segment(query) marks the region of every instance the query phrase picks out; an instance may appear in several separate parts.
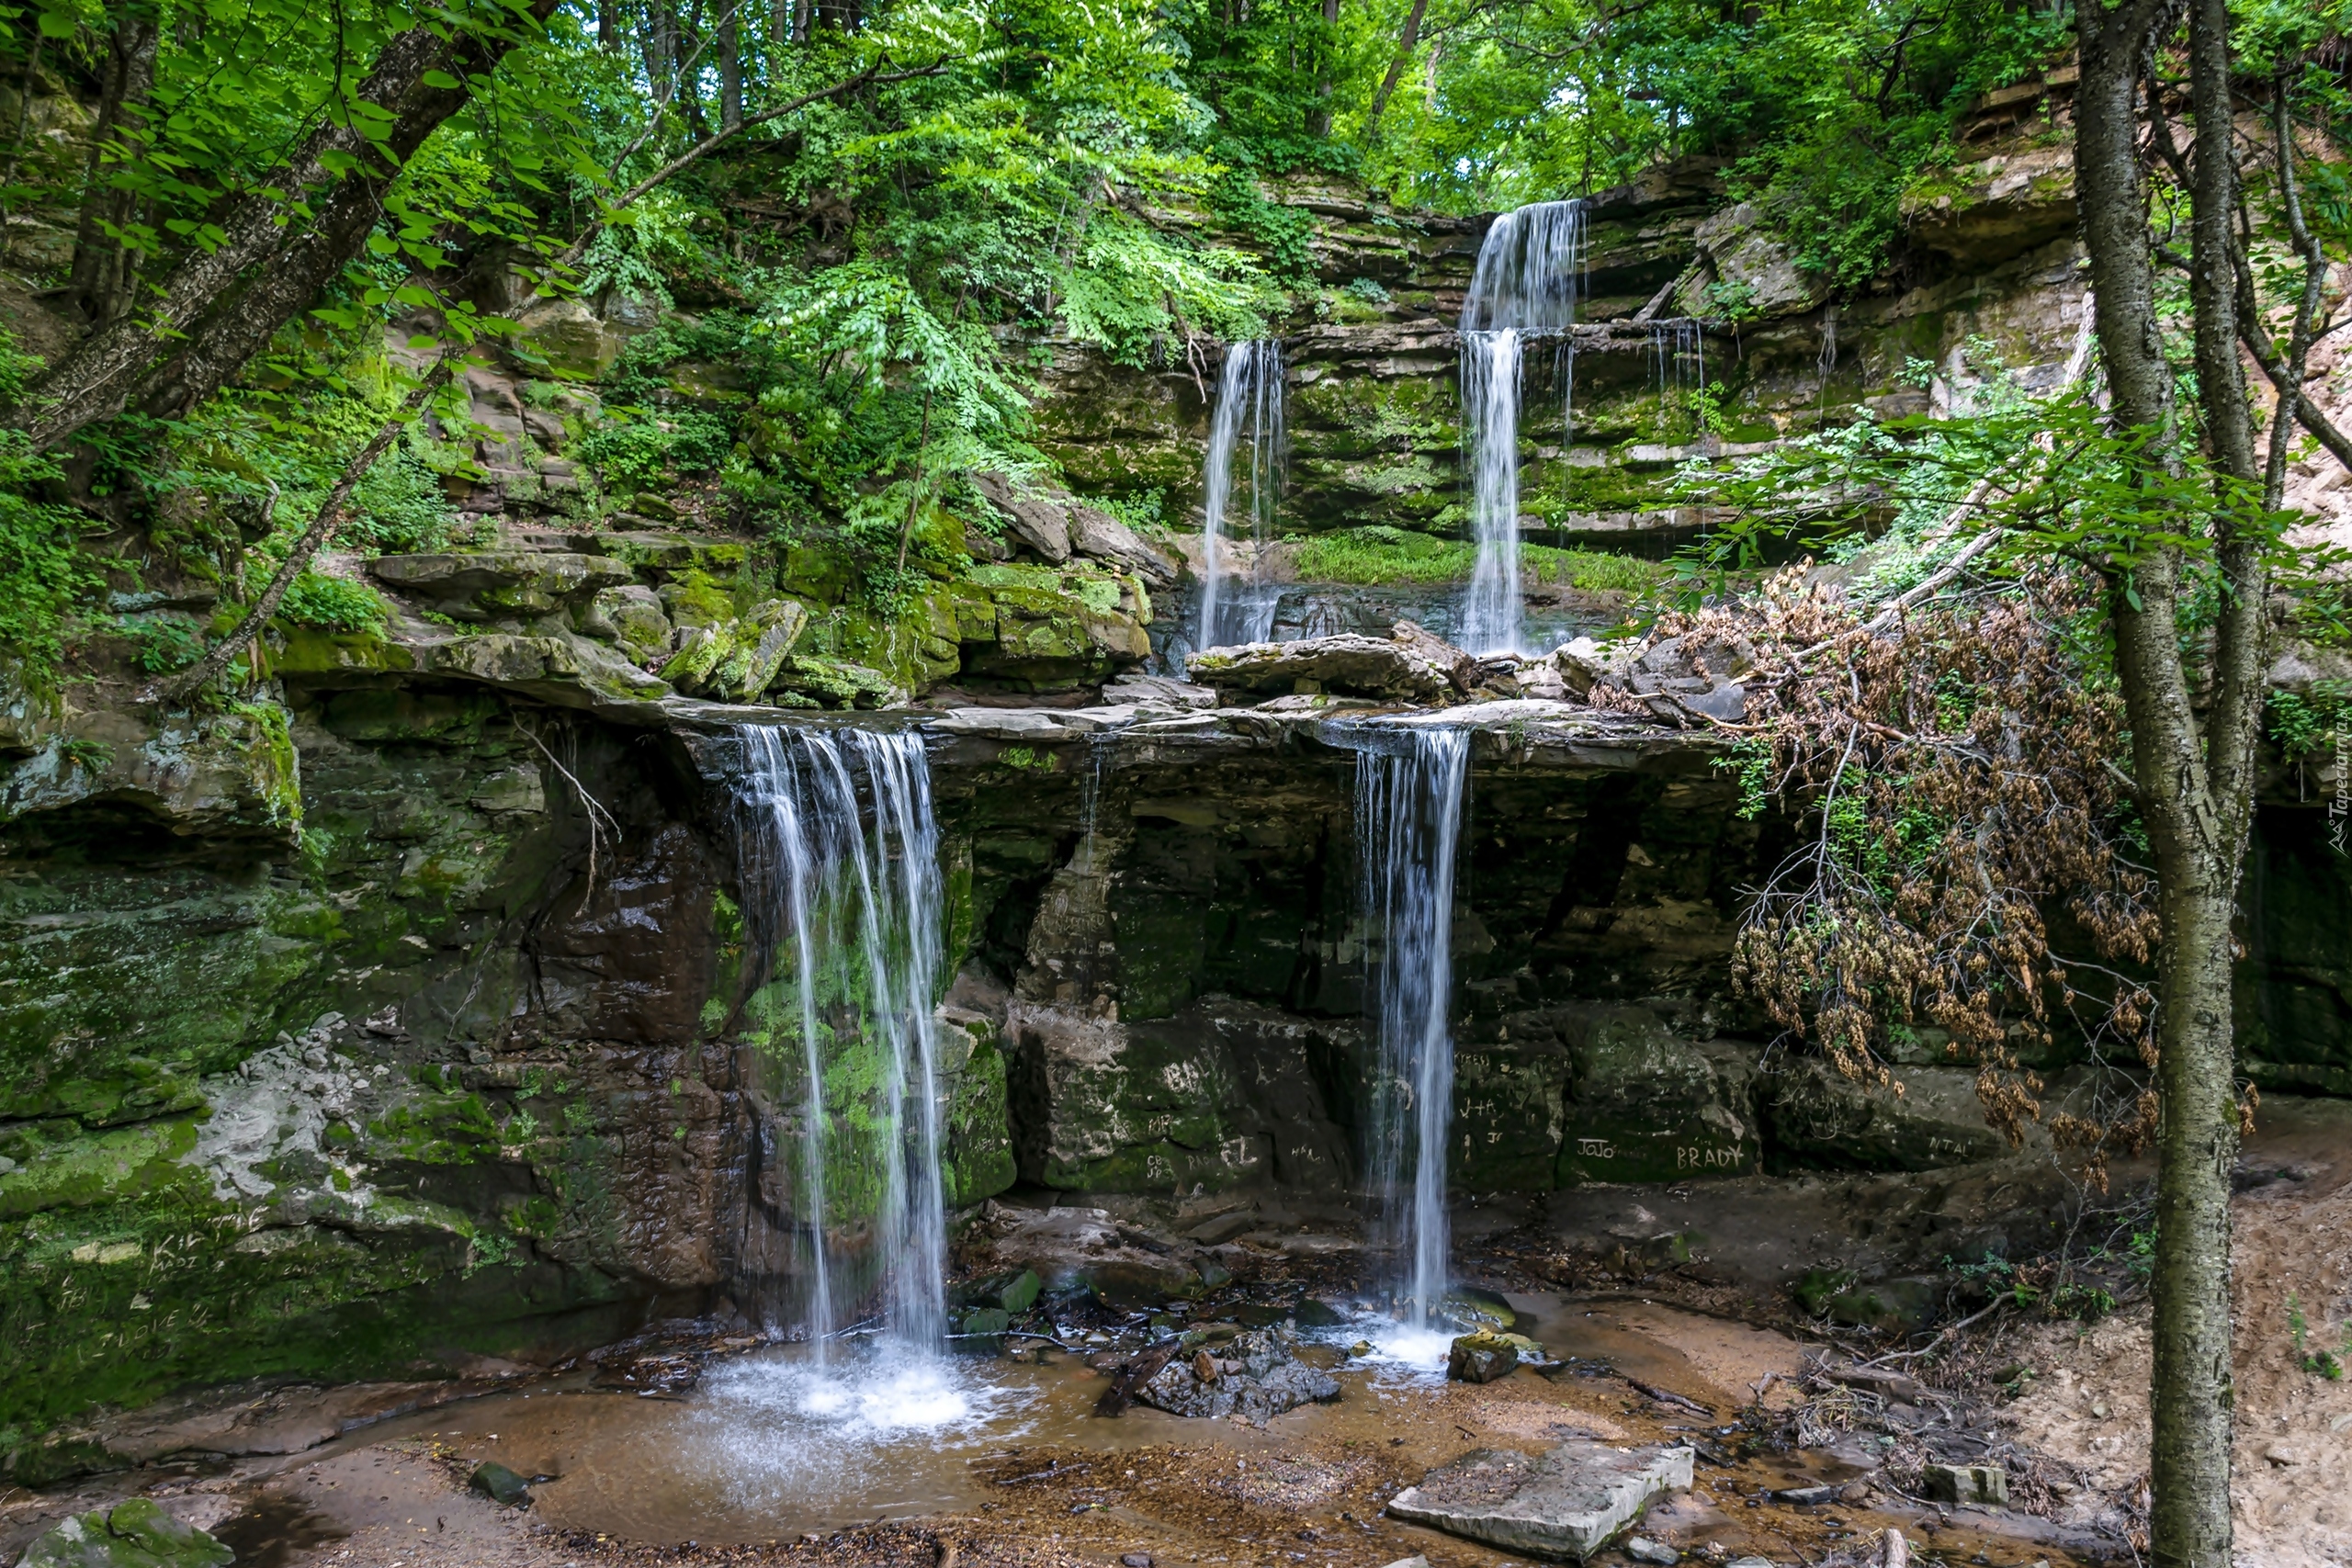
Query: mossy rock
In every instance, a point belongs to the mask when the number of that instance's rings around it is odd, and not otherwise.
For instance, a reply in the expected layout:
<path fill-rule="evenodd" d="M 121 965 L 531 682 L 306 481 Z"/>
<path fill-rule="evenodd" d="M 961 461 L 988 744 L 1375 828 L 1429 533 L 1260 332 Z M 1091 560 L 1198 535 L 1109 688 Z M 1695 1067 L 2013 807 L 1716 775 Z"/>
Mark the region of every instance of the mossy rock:
<path fill-rule="evenodd" d="M 148 1498 L 135 1497 L 106 1508 L 71 1517 L 34 1540 L 19 1562 L 18 1568 L 226 1568 L 235 1554 L 218 1540 L 178 1520 Z"/>

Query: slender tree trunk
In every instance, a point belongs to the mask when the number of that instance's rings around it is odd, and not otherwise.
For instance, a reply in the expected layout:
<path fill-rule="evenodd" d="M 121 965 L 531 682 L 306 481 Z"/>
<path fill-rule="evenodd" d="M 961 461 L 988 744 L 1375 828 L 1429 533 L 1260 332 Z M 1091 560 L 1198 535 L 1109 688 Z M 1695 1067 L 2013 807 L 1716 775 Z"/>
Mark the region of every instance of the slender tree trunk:
<path fill-rule="evenodd" d="M 1330 102 L 1334 90 L 1333 73 L 1336 66 L 1337 26 L 1340 0 L 1322 0 L 1321 9 L 1324 29 L 1317 52 L 1318 69 L 1316 87 L 1317 102 L 1307 114 L 1306 128 L 1310 135 L 1329 136 L 1333 119 Z"/>
<path fill-rule="evenodd" d="M 597 41 L 601 49 L 611 51 L 619 48 L 620 35 L 620 25 L 615 0 L 596 0 Z"/>
<path fill-rule="evenodd" d="M 136 194 L 113 187 L 105 181 L 109 153 L 119 149 L 127 155 L 145 126 L 145 108 L 152 92 L 159 36 L 159 19 L 151 6 L 134 3 L 119 9 L 109 47 L 107 74 L 87 158 L 82 209 L 68 287 L 74 301 L 91 322 L 102 326 L 120 316 L 130 304 L 136 259 L 119 233 L 133 218 Z"/>
<path fill-rule="evenodd" d="M 716 41 L 721 81 L 720 128 L 724 132 L 740 129 L 743 117 L 743 74 L 739 17 L 741 0 L 720 0 L 728 6 L 718 24 Z"/>
<path fill-rule="evenodd" d="M 697 4 L 688 10 L 670 12 L 676 69 L 677 103 L 683 118 L 691 135 L 699 140 L 712 134 L 705 110 L 700 85 L 706 49 Z"/>
<path fill-rule="evenodd" d="M 303 535 L 298 539 L 263 592 L 233 631 L 191 667 L 155 683 L 144 695 L 150 700 L 180 698 L 209 683 L 223 672 L 239 649 L 252 646 L 276 613 L 288 591 L 320 549 L 332 540 L 356 486 L 389 448 L 402 429 L 418 415 L 452 374 L 456 361 L 446 350 L 403 402 L 349 462 Z"/>
<path fill-rule="evenodd" d="M 2160 922 L 2156 1032 L 2161 1102 L 2152 1392 L 2152 1546 L 2154 1561 L 2169 1568 L 2229 1568 L 2232 1391 L 2229 1181 L 2237 1143 L 2232 1004 L 2232 925 L 2252 807 L 2254 722 L 2260 713 L 2266 610 L 2261 550 L 2226 506 L 2178 520 L 2181 534 L 2209 525 L 2219 533 L 2219 565 L 2238 603 L 2223 612 L 2213 640 L 2212 704 L 2199 725 L 2178 634 L 2186 561 L 2178 547 L 2160 548 L 2110 579 L 2109 600 L 2119 677 L 2132 731 L 2133 776 L 2157 871 Z M 2143 459 L 2153 490 L 2177 464 L 2171 373 L 2160 337 L 2146 207 L 2135 142 L 2140 63 L 2165 11 L 2148 0 L 2082 0 L 2076 15 L 2082 74 L 2076 96 L 2077 189 L 2114 422 L 2157 435 Z M 2191 0 L 2191 51 L 2199 131 L 2192 197 L 2192 296 L 2204 419 L 2218 468 L 2242 477 L 2253 474 L 2252 440 L 2238 356 L 2232 240 L 2237 193 L 2230 152 L 2225 0 Z"/>
<path fill-rule="evenodd" d="M 1399 36 L 1398 46 L 1369 107 L 1367 118 L 1367 137 L 1376 133 L 1379 122 L 1418 46 L 1419 29 L 1426 15 L 1428 0 L 1413 0 Z"/>

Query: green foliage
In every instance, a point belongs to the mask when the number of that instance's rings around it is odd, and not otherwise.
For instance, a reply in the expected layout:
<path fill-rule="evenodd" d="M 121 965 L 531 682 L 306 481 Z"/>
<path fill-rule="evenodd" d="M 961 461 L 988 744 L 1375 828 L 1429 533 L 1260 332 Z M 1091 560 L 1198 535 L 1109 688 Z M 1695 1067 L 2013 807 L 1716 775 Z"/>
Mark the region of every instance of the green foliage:
<path fill-rule="evenodd" d="M 279 605 L 279 616 L 292 623 L 331 631 L 352 632 L 379 628 L 385 616 L 385 604 L 374 590 L 360 582 L 306 570 L 297 577 Z"/>
<path fill-rule="evenodd" d="M 577 458 L 594 468 L 607 491 L 622 495 L 688 474 L 707 474 L 720 468 L 732 450 L 735 433 L 723 416 L 699 410 L 685 410 L 660 416 L 610 416 L 572 448 Z"/>
<path fill-rule="evenodd" d="M 185 619 L 165 615 L 128 617 L 118 624 L 133 646 L 133 662 L 146 674 L 166 674 L 195 662 L 203 653 L 203 643 L 195 629 Z"/>
<path fill-rule="evenodd" d="M 2276 691 L 2269 698 L 2269 735 L 2289 761 L 2300 762 L 2344 745 L 2352 735 L 2352 680 L 2323 679 L 2312 682 L 2307 693 Z"/>
<path fill-rule="evenodd" d="M 1465 541 L 1436 538 L 1381 524 L 1306 537 L 1295 543 L 1296 571 L 1306 581 L 1361 584 L 1408 583 L 1435 584 L 1468 581 L 1475 569 L 1476 547 Z M 1658 584 L 1667 573 L 1663 565 L 1613 553 L 1521 545 L 1521 570 L 1537 581 L 1563 583 L 1587 592 L 1610 591 L 1642 592 Z"/>
<path fill-rule="evenodd" d="M 103 586 L 102 563 L 80 547 L 80 517 L 71 510 L 42 499 L 44 491 L 63 479 L 54 462 L 34 451 L 20 431 L 0 430 L 0 649 L 16 662 L 19 678 L 39 688 L 54 680 L 63 647 L 78 608 Z"/>

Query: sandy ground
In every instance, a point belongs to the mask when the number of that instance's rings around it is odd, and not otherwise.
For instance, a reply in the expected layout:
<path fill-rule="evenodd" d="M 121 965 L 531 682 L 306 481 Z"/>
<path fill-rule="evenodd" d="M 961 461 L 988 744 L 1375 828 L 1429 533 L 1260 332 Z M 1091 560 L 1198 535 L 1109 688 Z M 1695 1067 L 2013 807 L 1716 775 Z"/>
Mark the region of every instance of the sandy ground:
<path fill-rule="evenodd" d="M 2249 1568 L 2309 1568 L 2352 1563 L 2352 1145 L 2324 1123 L 2259 1139 L 2241 1172 L 2242 1190 L 2234 1204 L 2237 1412 L 2234 1488 L 2238 1559 Z M 2098 1486 L 2120 1491 L 2138 1485 L 2148 1468 L 2150 1337 L 2144 1304 L 2086 1328 L 2042 1323 L 2018 1337 L 2002 1352 L 2035 1369 L 2034 1387 L 2007 1409 L 2018 1439 L 2076 1466 Z M 2304 1369 L 2301 1357 L 2324 1349 L 2335 1355 L 2345 1376 L 2335 1381 Z M 2298 1311 L 2306 1324 L 2299 1350 L 2292 1322 Z"/>

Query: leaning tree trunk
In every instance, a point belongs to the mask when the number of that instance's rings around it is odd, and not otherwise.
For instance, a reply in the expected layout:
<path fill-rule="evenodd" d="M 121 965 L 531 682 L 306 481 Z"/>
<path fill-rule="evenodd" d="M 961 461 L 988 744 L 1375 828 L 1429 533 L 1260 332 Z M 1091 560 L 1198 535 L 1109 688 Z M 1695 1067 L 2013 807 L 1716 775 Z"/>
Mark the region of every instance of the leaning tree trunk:
<path fill-rule="evenodd" d="M 175 265 L 142 308 L 93 333 L 29 389 L 13 415 L 44 450 L 133 403 L 150 410 L 182 410 L 215 389 L 314 298 L 318 288 L 357 255 L 380 212 L 386 192 L 425 138 L 470 100 L 466 80 L 492 72 L 527 28 L 545 22 L 558 0 L 534 0 L 493 34 L 442 32 L 427 27 L 410 28 L 386 42 L 356 96 L 392 111 L 394 118 L 379 141 L 337 118 L 319 126 L 265 184 L 238 199 L 220 218 L 219 241 Z M 347 175 L 334 172 L 346 158 L 359 164 Z"/>

